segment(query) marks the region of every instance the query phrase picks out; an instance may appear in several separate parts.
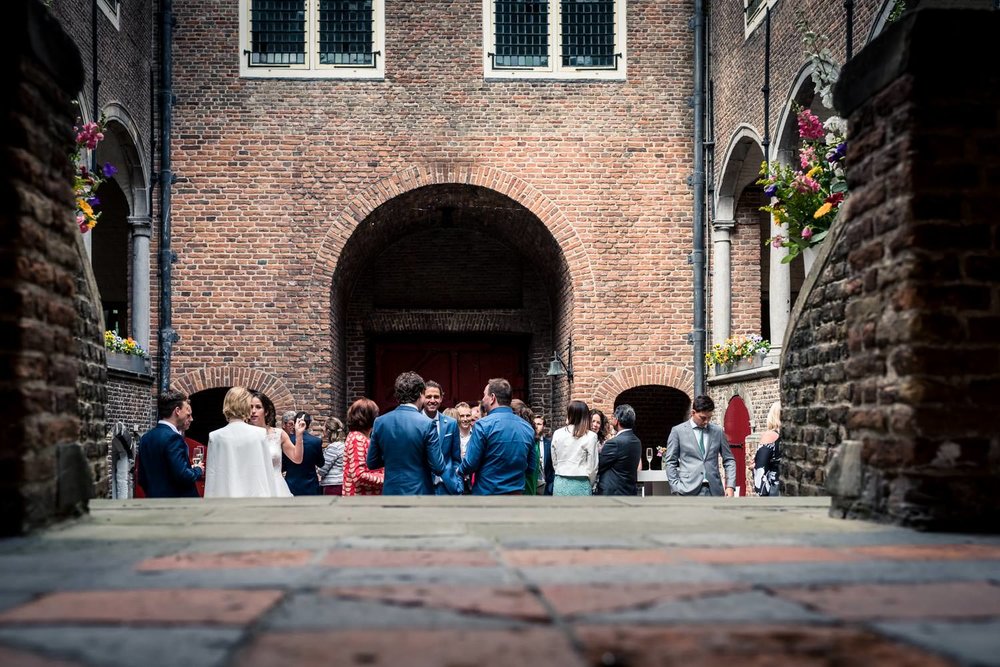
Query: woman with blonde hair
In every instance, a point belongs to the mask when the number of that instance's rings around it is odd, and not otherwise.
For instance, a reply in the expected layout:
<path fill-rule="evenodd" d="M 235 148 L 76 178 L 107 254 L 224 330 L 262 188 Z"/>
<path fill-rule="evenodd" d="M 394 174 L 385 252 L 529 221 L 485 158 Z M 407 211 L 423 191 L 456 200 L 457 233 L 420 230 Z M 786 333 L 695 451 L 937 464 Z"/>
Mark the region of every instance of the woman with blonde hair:
<path fill-rule="evenodd" d="M 273 462 L 273 457 L 265 429 L 248 423 L 252 409 L 252 393 L 243 387 L 233 387 L 227 392 L 223 405 L 223 413 L 229 422 L 226 427 L 210 432 L 207 447 L 205 497 L 278 497 L 291 495 L 280 473 L 280 448 L 278 452 L 278 463 L 277 474 Z M 303 419 L 295 423 L 297 440 L 301 441 L 301 435 L 307 427 Z"/>
<path fill-rule="evenodd" d="M 323 436 L 324 446 L 324 463 L 317 471 L 322 495 L 342 495 L 344 474 L 345 432 L 343 423 L 338 419 L 331 417 L 326 423 Z"/>
<path fill-rule="evenodd" d="M 567 405 L 567 425 L 555 431 L 552 436 L 551 455 L 555 473 L 553 491 L 554 496 L 581 495 L 591 495 L 598 466 L 598 441 L 596 433 L 590 430 L 591 414 L 586 402 L 575 400 Z"/>
<path fill-rule="evenodd" d="M 754 489 L 758 496 L 780 496 L 780 447 L 779 443 L 781 422 L 780 417 L 780 402 L 776 401 L 770 407 L 765 422 L 766 430 L 762 433 L 759 447 L 755 455 L 754 466 Z"/>

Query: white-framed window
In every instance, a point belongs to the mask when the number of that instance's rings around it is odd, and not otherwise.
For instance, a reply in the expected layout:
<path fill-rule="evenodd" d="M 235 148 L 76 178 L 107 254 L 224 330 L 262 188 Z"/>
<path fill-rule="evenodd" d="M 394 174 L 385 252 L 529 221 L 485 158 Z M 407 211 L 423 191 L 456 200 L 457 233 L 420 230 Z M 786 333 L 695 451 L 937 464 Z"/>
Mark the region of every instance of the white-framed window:
<path fill-rule="evenodd" d="M 112 24 L 116 30 L 120 29 L 120 0 L 97 0 L 97 5 L 102 12 Z"/>
<path fill-rule="evenodd" d="M 626 80 L 626 0 L 483 0 L 484 50 L 484 73 L 486 78 L 513 78 Z"/>
<path fill-rule="evenodd" d="M 744 6 L 745 32 L 745 38 L 750 36 L 764 21 L 768 9 L 774 6 L 778 0 L 743 0 Z"/>
<path fill-rule="evenodd" d="M 240 0 L 240 75 L 244 77 L 289 78 L 384 78 L 384 0 Z"/>

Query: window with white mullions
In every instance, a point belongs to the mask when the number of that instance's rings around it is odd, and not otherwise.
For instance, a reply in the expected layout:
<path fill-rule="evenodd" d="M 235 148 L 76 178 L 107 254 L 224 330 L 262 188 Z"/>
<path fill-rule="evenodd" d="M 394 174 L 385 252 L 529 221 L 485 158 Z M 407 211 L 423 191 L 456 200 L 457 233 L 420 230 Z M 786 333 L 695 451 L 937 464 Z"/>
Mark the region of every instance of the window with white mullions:
<path fill-rule="evenodd" d="M 484 38 L 484 70 L 486 78 L 532 78 L 625 80 L 626 0 L 483 0 Z"/>
<path fill-rule="evenodd" d="M 252 0 L 250 9 L 251 37 L 250 65 L 301 65 L 306 63 L 306 7 L 305 0 Z"/>
<path fill-rule="evenodd" d="M 565 67 L 615 67 L 615 0 L 588 1 L 584 0 L 561 0 L 562 46 L 562 62 Z"/>
<path fill-rule="evenodd" d="M 372 66 L 374 62 L 373 47 L 374 13 L 372 0 L 319 0 L 319 58 L 321 64 L 338 65 Z"/>
<path fill-rule="evenodd" d="M 363 78 L 380 79 L 384 77 L 384 0 L 240 0 L 241 76 L 271 78 Z"/>

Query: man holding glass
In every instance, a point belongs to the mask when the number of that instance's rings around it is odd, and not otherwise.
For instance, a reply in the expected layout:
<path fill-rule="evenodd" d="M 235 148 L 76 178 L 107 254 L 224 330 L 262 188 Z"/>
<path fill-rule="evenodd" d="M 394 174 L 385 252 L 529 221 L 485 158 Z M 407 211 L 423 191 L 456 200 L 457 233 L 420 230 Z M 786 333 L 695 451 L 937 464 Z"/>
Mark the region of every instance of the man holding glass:
<path fill-rule="evenodd" d="M 616 407 L 609 421 L 616 432 L 615 436 L 606 441 L 600 451 L 598 459 L 598 469 L 597 494 L 608 496 L 635 496 L 637 491 L 637 477 L 642 447 L 640 439 L 633 432 L 636 419 L 635 410 L 628 404 L 622 404 Z"/>
<path fill-rule="evenodd" d="M 148 498 L 179 497 L 199 497 L 195 482 L 205 478 L 204 462 L 200 461 L 192 465 L 188 457 L 188 448 L 182 433 L 189 428 L 193 420 L 191 406 L 186 394 L 172 389 L 162 393 L 158 399 L 158 410 L 159 422 L 155 427 L 142 436 L 139 443 L 138 482 Z"/>

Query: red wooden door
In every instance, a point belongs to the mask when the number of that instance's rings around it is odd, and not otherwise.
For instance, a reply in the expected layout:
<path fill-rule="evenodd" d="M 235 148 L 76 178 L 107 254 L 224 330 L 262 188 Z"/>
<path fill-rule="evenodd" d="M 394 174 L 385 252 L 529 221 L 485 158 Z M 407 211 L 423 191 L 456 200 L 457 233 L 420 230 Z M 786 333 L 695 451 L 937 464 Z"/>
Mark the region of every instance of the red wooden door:
<path fill-rule="evenodd" d="M 724 418 L 724 430 L 736 461 L 736 485 L 740 487 L 740 495 L 747 495 L 746 476 L 746 462 L 745 447 L 746 439 L 752 431 L 748 409 L 740 396 L 734 396 L 728 404 Z"/>
<path fill-rule="evenodd" d="M 462 400 L 474 406 L 482 397 L 483 389 L 490 378 L 504 377 L 511 383 L 514 398 L 527 399 L 526 383 L 524 370 L 527 357 L 527 342 L 519 339 L 470 340 L 452 341 L 445 339 L 402 340 L 372 342 L 372 357 L 371 376 L 372 396 L 382 412 L 395 408 L 394 380 L 402 372 L 414 370 L 426 380 L 434 380 L 442 386 L 444 393 L 442 408 L 451 407 Z"/>

